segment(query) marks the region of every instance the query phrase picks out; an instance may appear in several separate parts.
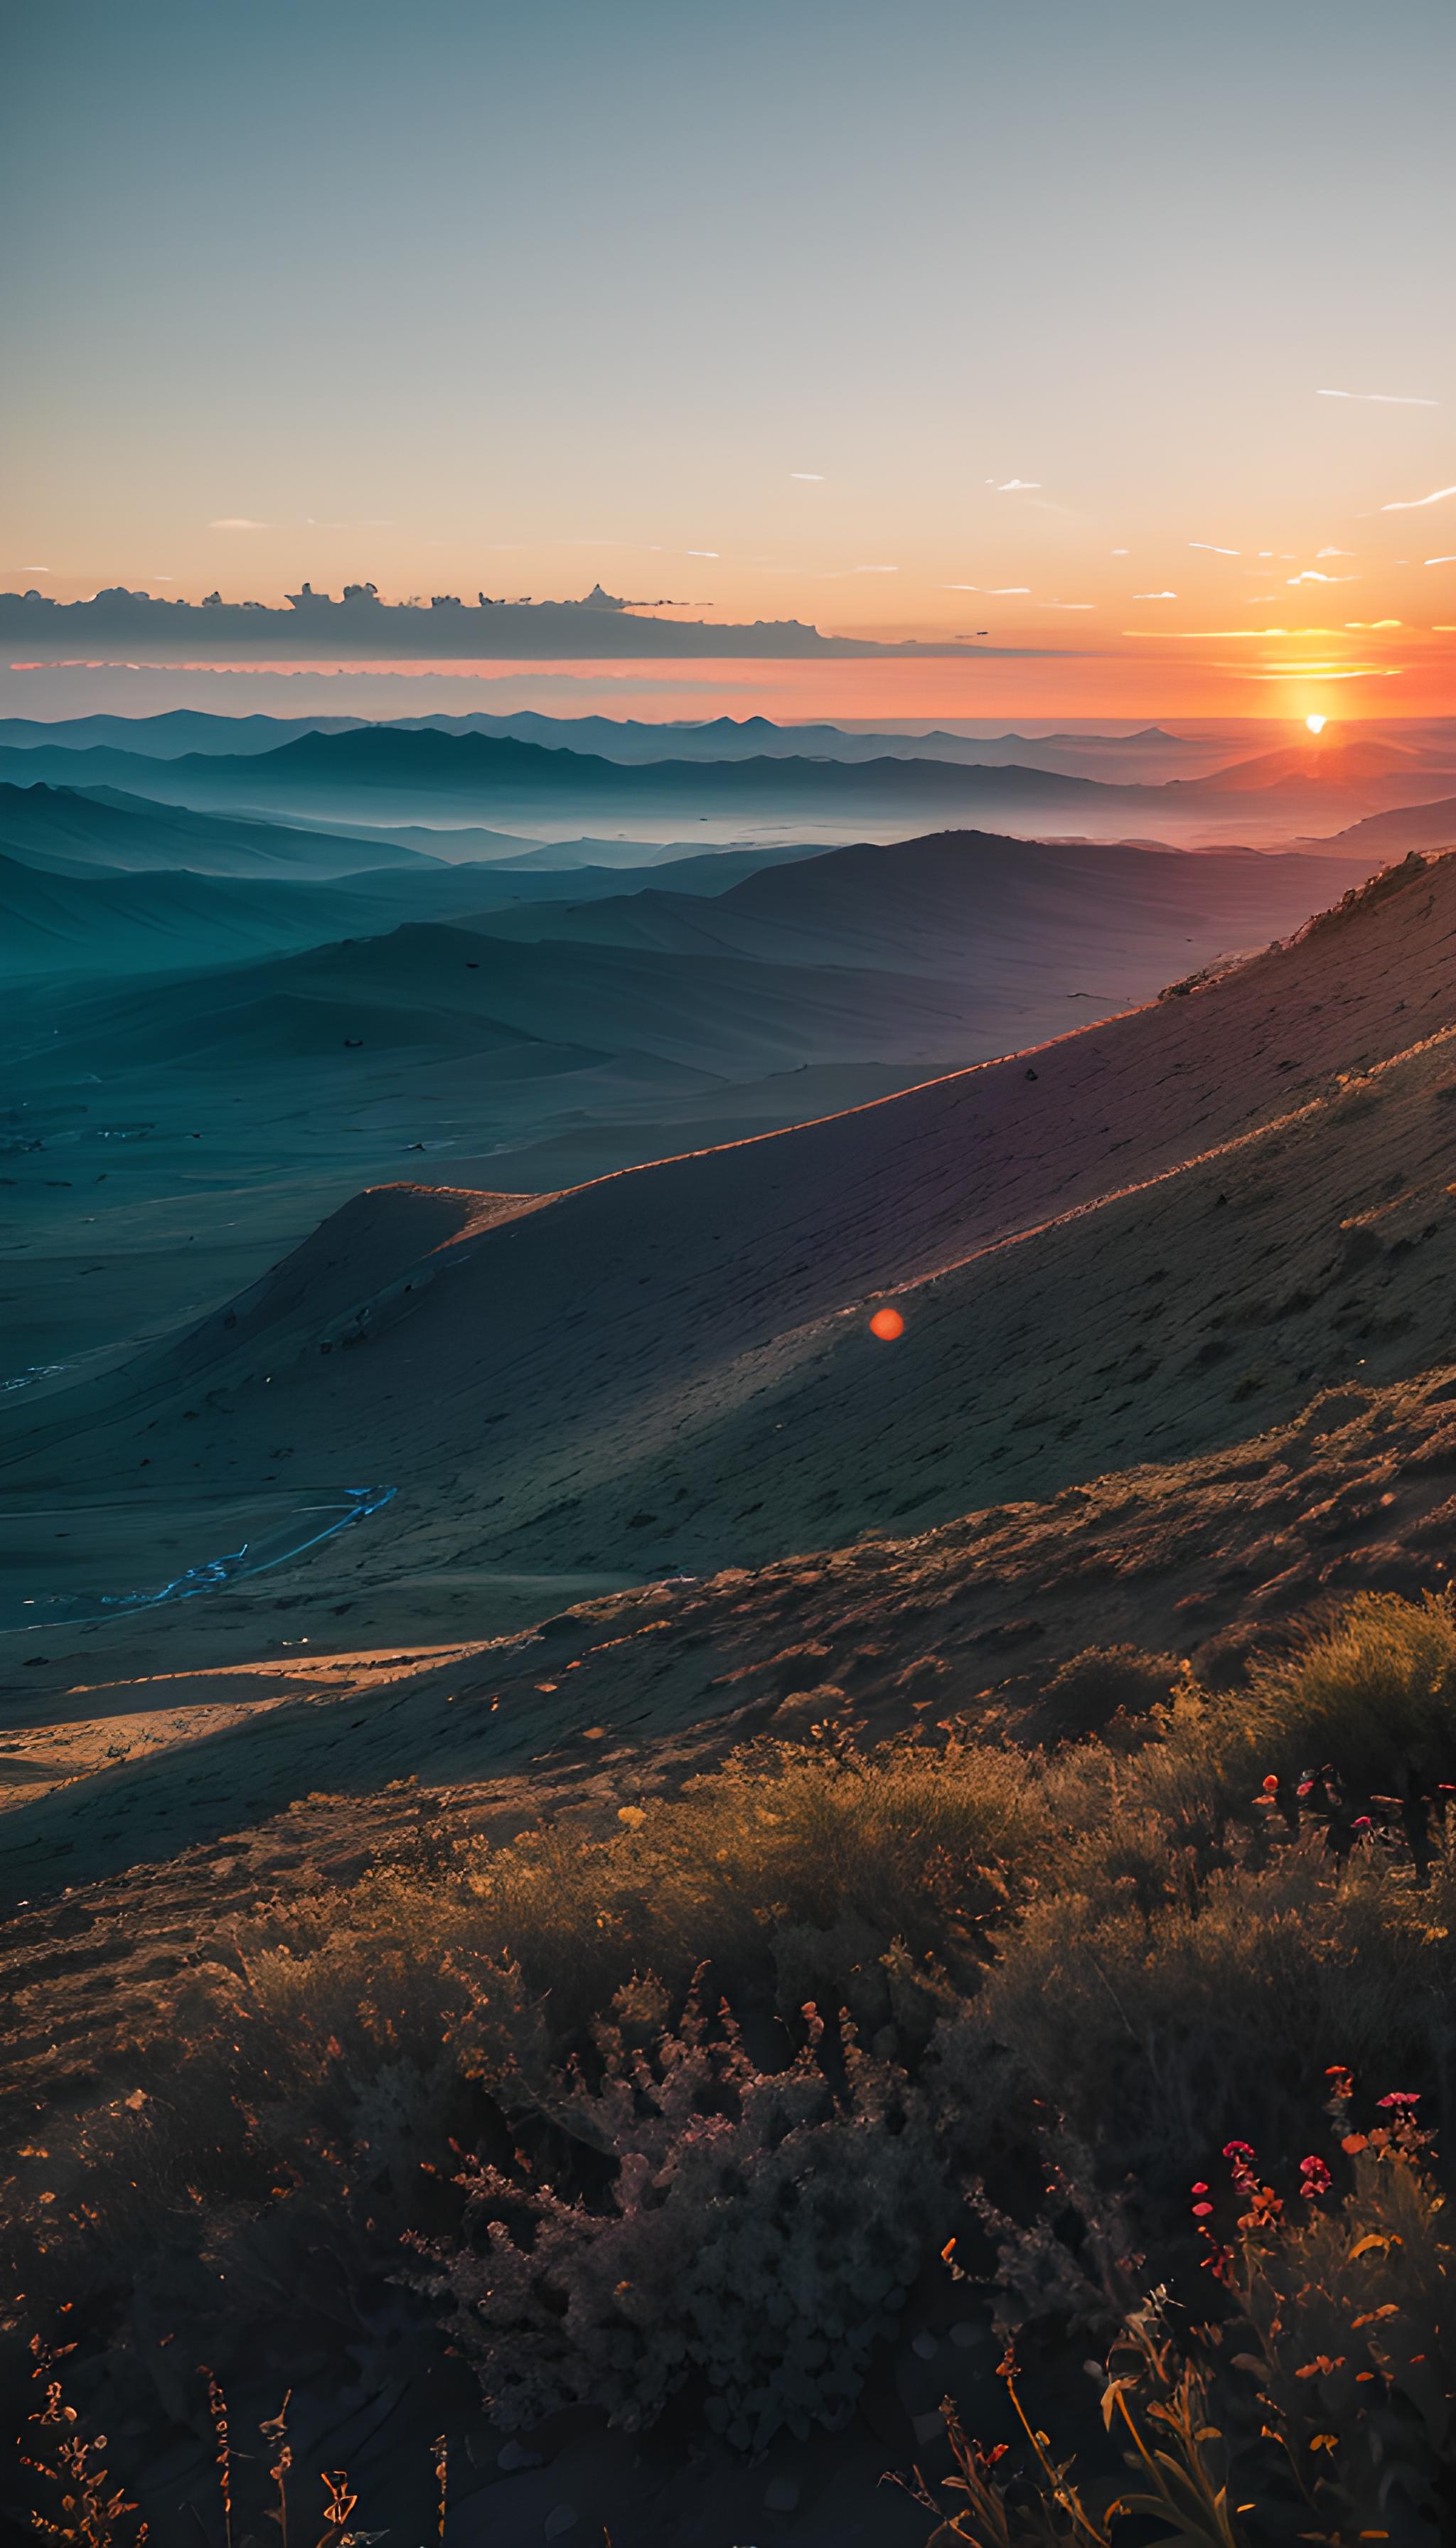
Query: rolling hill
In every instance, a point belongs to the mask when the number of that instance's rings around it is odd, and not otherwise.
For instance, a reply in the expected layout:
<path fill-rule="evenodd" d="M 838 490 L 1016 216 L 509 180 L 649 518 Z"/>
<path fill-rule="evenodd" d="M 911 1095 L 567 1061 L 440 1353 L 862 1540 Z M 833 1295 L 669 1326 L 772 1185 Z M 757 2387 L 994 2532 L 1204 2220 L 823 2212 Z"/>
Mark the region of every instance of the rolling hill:
<path fill-rule="evenodd" d="M 55 857 L 17 859 L 0 852 L 0 979 L 146 975 L 200 971 L 356 937 L 387 934 L 406 918 L 470 917 L 554 898 L 620 895 L 621 876 L 611 868 L 536 869 L 529 862 L 451 865 L 441 863 L 373 867 L 330 880 L 284 866 L 278 875 L 229 873 L 163 866 L 129 870 Z M 757 872 L 777 854 L 762 851 L 683 860 L 659 870 L 683 904 Z M 195 818 L 204 855 L 209 818 Z M 226 821 L 219 856 L 230 854 Z"/>
<path fill-rule="evenodd" d="M 205 815 L 102 786 L 87 790 L 25 779 L 24 756 L 15 756 L 22 770 L 20 784 L 0 784 L 0 854 L 35 866 L 54 865 L 59 872 L 182 869 L 213 876 L 289 878 L 342 876 L 370 868 L 432 864 L 421 851 L 363 837 L 313 834 L 274 823 L 247 822 L 214 811 Z"/>
<path fill-rule="evenodd" d="M 1331 854 L 1373 856 L 1383 861 L 1401 858 L 1411 852 L 1443 851 L 1456 845 L 1456 795 L 1436 802 L 1411 804 L 1369 816 L 1321 846 Z"/>
<path fill-rule="evenodd" d="M 1311 855 L 1271 856 L 1249 851 L 1186 854 L 1138 847 L 1031 843 L 959 831 L 887 847 L 860 844 L 761 871 L 708 900 L 683 898 L 662 870 L 632 894 L 503 911 L 488 923 L 493 934 L 518 941 L 558 940 L 683 956 L 738 954 L 771 962 L 831 962 L 973 978 L 1008 1008 L 1055 962 L 1072 992 L 1099 1006 L 1129 1005 L 1179 972 L 1288 933 L 1350 881 L 1347 864 Z"/>
<path fill-rule="evenodd" d="M 180 1492 L 198 1471 L 241 1489 L 277 1442 L 305 1443 L 314 1475 L 388 1477 L 400 1489 L 392 1526 L 396 1562 L 416 1577 L 458 1566 L 663 1572 L 754 1563 L 906 1522 L 924 1527 L 993 1501 L 1047 1495 L 1142 1457 L 1187 1457 L 1288 1416 L 1321 1387 L 1391 1381 L 1446 1347 L 1456 1227 L 1448 1186 L 1450 1098 L 1456 1089 L 1456 996 L 1444 948 L 1456 921 L 1456 862 L 1393 870 L 1302 936 L 1204 988 L 799 1131 L 602 1179 L 483 1231 L 438 1243 L 430 1191 L 396 1187 L 351 1207 L 232 1309 L 53 1414 L 24 1454 L 30 1473 L 60 1474 L 74 1458 L 132 1470 L 144 1447 L 151 1491 Z M 888 1348 L 867 1333 L 868 1309 L 894 1293 L 907 1333 Z"/>

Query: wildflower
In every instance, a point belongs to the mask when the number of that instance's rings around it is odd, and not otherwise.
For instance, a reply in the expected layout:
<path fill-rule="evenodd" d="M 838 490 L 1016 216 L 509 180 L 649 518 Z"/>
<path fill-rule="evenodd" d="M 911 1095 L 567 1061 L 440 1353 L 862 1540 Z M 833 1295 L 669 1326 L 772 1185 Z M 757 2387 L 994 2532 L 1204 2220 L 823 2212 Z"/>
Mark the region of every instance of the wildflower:
<path fill-rule="evenodd" d="M 1419 2101 L 1419 2092 L 1389 2092 L 1376 2102 L 1381 2109 L 1393 2109 L 1403 2112 L 1412 2111 Z"/>
<path fill-rule="evenodd" d="M 1309 2200 L 1319 2199 L 1328 2192 L 1332 2181 L 1330 2171 L 1323 2159 L 1317 2155 L 1310 2155 L 1301 2160 L 1300 2165 L 1302 2195 Z"/>

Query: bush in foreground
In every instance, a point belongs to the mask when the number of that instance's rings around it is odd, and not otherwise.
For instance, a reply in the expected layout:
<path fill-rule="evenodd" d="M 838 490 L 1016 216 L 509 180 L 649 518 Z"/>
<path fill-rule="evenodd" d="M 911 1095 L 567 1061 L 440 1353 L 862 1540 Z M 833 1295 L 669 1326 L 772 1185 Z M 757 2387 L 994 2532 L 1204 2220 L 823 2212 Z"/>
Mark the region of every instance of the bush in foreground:
<path fill-rule="evenodd" d="M 47 2132 L 17 2160 L 14 2257 L 32 2322 L 55 2342 L 67 2302 L 115 2351 L 90 2394 L 145 2419 L 194 2413 L 152 2332 L 186 2326 L 192 2358 L 315 2378 L 331 2345 L 368 2380 L 446 2330 L 477 2366 L 487 2410 L 501 2426 L 590 2399 L 628 2428 L 649 2423 L 675 2394 L 745 2447 L 850 2412 L 867 2360 L 949 2232 L 1016 2223 L 1041 2259 L 1022 2296 L 1023 2343 L 1046 2348 L 1128 2305 L 1096 2262 L 1097 2206 L 1120 2200 L 1154 2280 L 1197 2272 L 1184 2189 L 1232 2133 L 1292 2151 L 1310 2147 L 1330 2062 L 1409 2082 L 1444 2124 L 1451 2096 L 1456 1877 L 1442 1781 L 1456 1765 L 1456 1620 L 1445 1601 L 1364 1597 L 1238 1692 L 1206 1692 L 1190 1677 L 1108 1743 L 1091 1734 L 1045 1755 L 965 1742 L 894 1745 L 861 1756 L 830 1741 L 751 1749 L 678 1796 L 625 1807 L 604 1831 L 558 1824 L 497 1849 L 467 1843 L 380 1866 L 355 1884 L 282 1899 L 220 1940 L 177 1985 L 132 2086 Z M 1046 2194 L 1048 2120 L 1057 2113 L 1084 2152 L 1085 2201 Z"/>

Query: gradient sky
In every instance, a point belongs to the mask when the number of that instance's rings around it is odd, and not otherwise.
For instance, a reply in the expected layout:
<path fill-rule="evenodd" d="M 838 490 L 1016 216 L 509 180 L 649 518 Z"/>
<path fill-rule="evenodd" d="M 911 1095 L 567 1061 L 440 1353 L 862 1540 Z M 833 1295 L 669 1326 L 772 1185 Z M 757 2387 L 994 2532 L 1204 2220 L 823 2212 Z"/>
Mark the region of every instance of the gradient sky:
<path fill-rule="evenodd" d="M 1450 706 L 1456 654 L 1456 358 L 1452 273 L 1456 13 L 1446 0 L 1222 0 L 1217 10 L 1142 0 L 534 0 L 528 10 L 478 0 L 54 0 L 6 13 L 0 136 L 10 253 L 2 287 L 12 376 L 0 582 L 73 597 L 107 584 L 273 600 L 298 584 L 566 597 L 592 585 L 734 620 L 796 615 L 841 632 L 932 636 L 975 630 L 1061 656 L 994 669 L 882 667 L 787 684 L 814 712 L 1149 712 L 1400 714 Z M 738 667 L 720 703 L 758 705 L 785 689 Z"/>

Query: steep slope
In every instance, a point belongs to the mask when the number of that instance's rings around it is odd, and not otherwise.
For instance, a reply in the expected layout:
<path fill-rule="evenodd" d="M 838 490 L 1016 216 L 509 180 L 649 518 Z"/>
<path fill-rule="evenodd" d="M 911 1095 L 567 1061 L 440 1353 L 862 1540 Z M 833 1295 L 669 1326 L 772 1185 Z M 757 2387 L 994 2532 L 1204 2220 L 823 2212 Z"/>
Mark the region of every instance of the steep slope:
<path fill-rule="evenodd" d="M 296 1289 L 286 1333 L 210 1321 L 185 1346 L 137 1365 L 82 1407 L 63 1403 L 26 1456 L 31 1476 L 59 1474 L 79 1452 L 125 1473 L 145 1456 L 153 1487 L 255 1476 L 271 1442 L 306 1443 L 316 1473 L 386 1476 L 401 1489 L 392 1530 L 402 1564 L 647 1568 L 756 1562 L 904 1517 L 931 1522 L 1000 1495 L 1039 1495 L 1155 1450 L 1171 1458 L 1289 1413 L 1325 1381 L 1408 1372 L 1442 1351 L 1456 1261 L 1456 1214 L 1447 1190 L 1456 1025 L 1456 863 L 1396 870 L 1334 916 L 1208 988 L 803 1130 L 608 1178 L 446 1250 L 450 1278 L 376 1310 L 368 1258 L 357 1261 L 354 1314 L 318 1319 Z M 893 1289 L 907 1321 L 902 1341 L 882 1348 L 866 1330 L 873 1299 Z"/>
<path fill-rule="evenodd" d="M 1052 1742 L 1085 1730 L 1047 1684 L 1070 1656 L 1131 1641 L 1150 1651 L 1194 1655 L 1211 1680 L 1233 1678 L 1250 1646 L 1277 1643 L 1292 1612 L 1366 1586 L 1415 1592 L 1449 1579 L 1456 1369 L 1447 1364 L 1394 1386 L 1351 1385 L 1318 1395 L 1294 1419 L 1182 1463 L 1146 1461 L 1038 1502 L 1002 1503 L 909 1537 L 876 1532 L 859 1545 L 592 1597 L 586 1584 L 559 1588 L 574 1604 L 535 1629 L 468 1645 L 471 1578 L 445 1576 L 434 1615 L 418 1600 L 413 1636 L 429 1635 L 434 1651 L 398 1652 L 405 1605 L 377 1555 L 315 1597 L 313 1662 L 298 1644 L 266 1665 L 192 1670 L 198 1610 L 145 1613 L 131 1635 L 26 1676 L 40 1728 L 88 1717 L 110 1730 L 120 1709 L 241 1700 L 226 1719 L 15 1806 L 0 1829 L 0 1898 L 44 1897 L 20 1916 L 4 1970 L 16 2014 L 11 2076 L 60 2079 L 117 2021 L 101 1972 L 145 2007 L 157 1956 L 191 1934 L 204 1955 L 220 1920 L 321 1868 L 348 1872 L 412 1836 L 419 1779 L 446 1830 L 512 1836 L 546 1811 L 603 1820 L 715 1765 L 736 1745 L 765 1733 L 799 1737 L 817 1719 L 852 1723 L 871 1742 L 921 1720 Z M 211 1620 L 244 1654 L 258 1630 L 241 1595 L 221 1593 Z M 113 1877 L 104 1892 L 44 1907 L 47 1892 Z M 286 1599 L 296 1640 L 310 1578 L 296 1573 Z"/>

